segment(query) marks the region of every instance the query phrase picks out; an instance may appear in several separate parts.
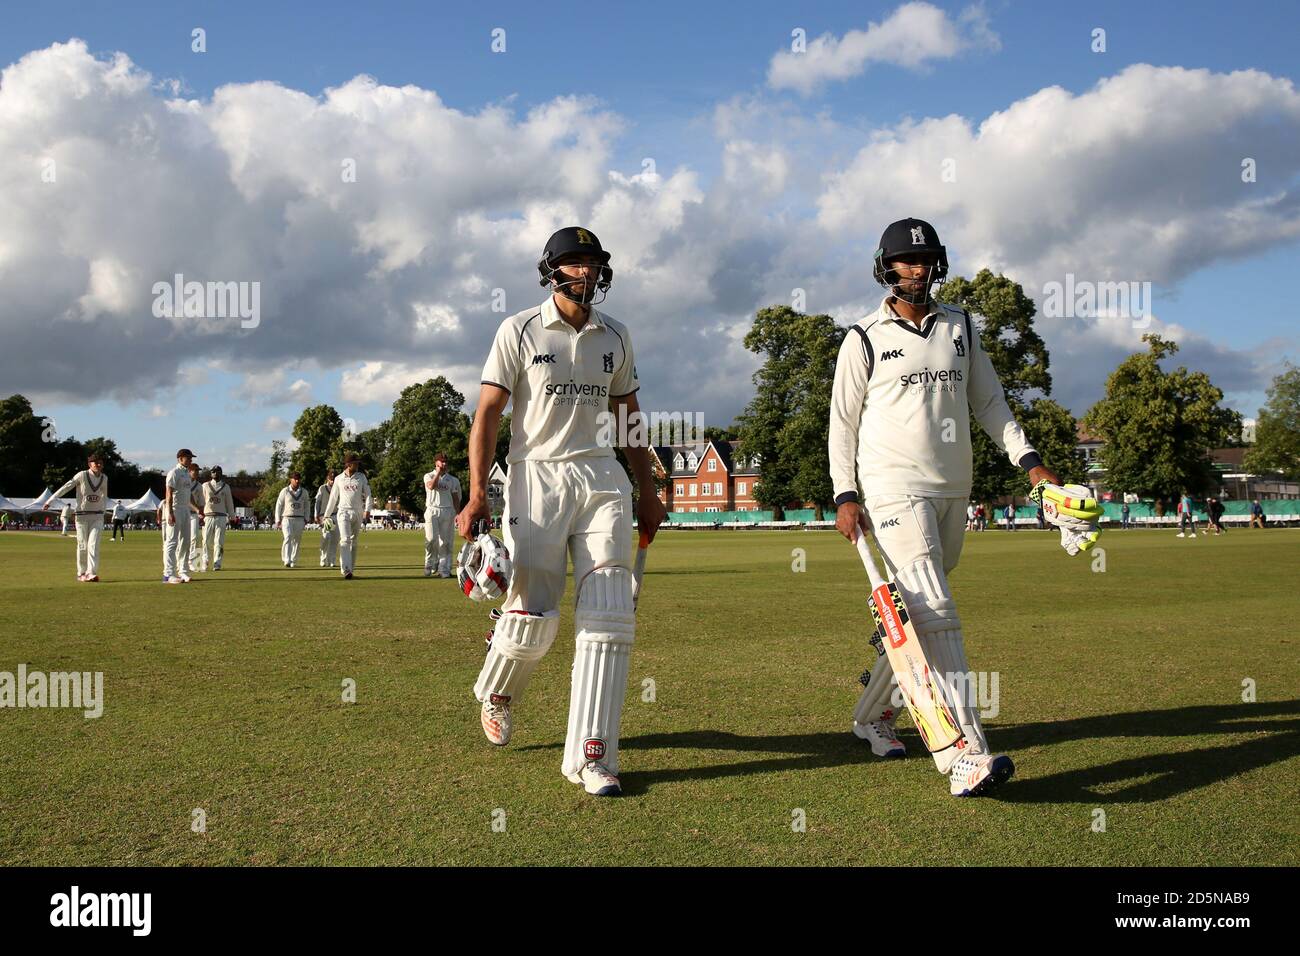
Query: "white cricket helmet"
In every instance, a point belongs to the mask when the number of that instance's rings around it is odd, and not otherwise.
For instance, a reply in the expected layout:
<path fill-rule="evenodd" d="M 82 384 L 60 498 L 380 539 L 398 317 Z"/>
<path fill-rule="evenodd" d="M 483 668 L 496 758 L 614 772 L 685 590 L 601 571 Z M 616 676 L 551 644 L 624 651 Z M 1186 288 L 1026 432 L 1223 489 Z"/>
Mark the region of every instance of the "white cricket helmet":
<path fill-rule="evenodd" d="M 509 551 L 503 542 L 491 536 L 485 530 L 479 532 L 474 539 L 465 543 L 458 558 L 457 577 L 460 588 L 465 595 L 475 601 L 492 601 L 502 598 L 508 589 L 512 570 L 512 564 Z"/>

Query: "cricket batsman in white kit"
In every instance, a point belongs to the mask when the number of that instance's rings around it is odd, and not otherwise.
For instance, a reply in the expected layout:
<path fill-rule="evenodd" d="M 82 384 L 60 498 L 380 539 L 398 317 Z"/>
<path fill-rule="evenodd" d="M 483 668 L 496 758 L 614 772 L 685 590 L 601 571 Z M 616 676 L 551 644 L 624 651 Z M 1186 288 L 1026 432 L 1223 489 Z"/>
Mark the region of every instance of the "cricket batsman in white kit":
<path fill-rule="evenodd" d="M 350 451 L 345 457 L 344 473 L 335 479 L 325 508 L 324 521 L 328 524 L 336 523 L 339 536 L 341 576 L 345 579 L 353 579 L 358 536 L 362 526 L 368 521 L 373 501 L 367 478 L 359 469 L 359 457 Z"/>
<path fill-rule="evenodd" d="M 930 223 L 907 218 L 889 225 L 874 256 L 874 277 L 890 292 L 876 311 L 852 325 L 838 354 L 829 422 L 829 458 L 837 511 L 836 528 L 851 541 L 870 529 L 907 608 L 929 665 L 945 679 L 969 675 L 960 620 L 947 579 L 962 552 L 972 474 L 969 414 L 973 416 L 1012 461 L 1027 471 L 1031 482 L 1059 490 L 1059 478 L 1045 467 L 1008 408 L 1002 386 L 967 312 L 936 301 L 931 294 L 948 273 L 947 253 Z M 1011 757 L 991 753 L 974 700 L 945 683 L 949 707 L 962 732 L 957 743 L 933 754 L 938 769 L 949 776 L 952 795 L 981 795 L 1014 773 Z M 905 749 L 895 734 L 894 675 L 888 657 L 881 653 L 855 708 L 853 731 L 880 757 L 901 757 Z M 1071 554 L 1092 547 L 1101 510 L 1094 503 L 1063 498 L 1066 504 L 1079 505 L 1052 522 L 1063 527 L 1063 543 Z"/>
<path fill-rule="evenodd" d="M 301 485 L 301 474 L 295 470 L 289 477 L 289 484 L 280 491 L 275 508 L 275 521 L 282 531 L 282 562 L 286 568 L 296 568 L 303 532 L 314 508 L 314 502 L 306 490 Z"/>
<path fill-rule="evenodd" d="M 339 535 L 337 527 L 331 522 L 327 529 L 325 521 L 325 509 L 329 500 L 336 474 L 332 468 L 326 471 L 325 481 L 317 490 L 315 498 L 315 520 L 321 525 L 320 568 L 334 567 L 337 561 Z"/>
<path fill-rule="evenodd" d="M 210 567 L 214 571 L 222 570 L 225 537 L 231 515 L 234 509 L 233 498 L 229 485 L 224 482 L 222 467 L 212 466 L 210 479 L 202 485 L 202 496 L 204 520 L 200 561 L 202 567 Z"/>
<path fill-rule="evenodd" d="M 481 724 L 490 743 L 503 746 L 511 739 L 512 717 L 531 676 L 556 637 L 569 557 L 574 566 L 576 649 L 571 678 L 571 698 L 562 774 L 594 796 L 619 796 L 619 732 L 635 625 L 631 560 L 633 514 L 630 483 L 609 442 L 600 442 L 601 421 L 640 419 L 633 348 L 627 327 L 595 309 L 612 282 L 610 257 L 590 230 L 568 226 L 550 237 L 538 265 L 542 285 L 553 293 L 542 305 L 514 315 L 500 325 L 486 363 L 470 441 L 470 496 L 456 520 L 461 535 L 472 540 L 476 521 L 488 518 L 487 481 L 501 413 L 513 401 L 508 477 L 502 526 L 513 564 L 505 602 L 473 693 L 481 703 Z M 642 534 L 652 538 L 666 514 L 656 494 L 647 447 L 622 440 L 640 489 L 636 515 Z"/>
<path fill-rule="evenodd" d="M 102 534 L 103 518 L 107 495 L 107 478 L 103 471 L 103 460 L 99 453 L 93 453 L 89 456 L 87 469 L 76 473 L 71 479 L 51 495 L 50 501 L 61 497 L 70 490 L 75 489 L 76 499 L 77 581 L 82 582 L 98 582 L 99 550 Z M 48 500 L 42 510 L 49 510 Z"/>
<path fill-rule="evenodd" d="M 177 466 L 168 473 L 165 480 L 165 492 L 163 506 L 163 582 L 169 584 L 190 583 L 190 514 L 195 508 L 191 495 L 192 487 L 189 469 L 194 453 L 186 447 L 177 451 Z"/>
<path fill-rule="evenodd" d="M 441 578 L 450 578 L 451 553 L 455 543 L 454 518 L 461 506 L 461 487 L 457 478 L 448 472 L 447 456 L 440 452 L 435 457 L 435 470 L 424 475 L 424 485 L 426 490 L 425 529 L 425 555 L 424 576 L 429 577 L 435 574 Z"/>

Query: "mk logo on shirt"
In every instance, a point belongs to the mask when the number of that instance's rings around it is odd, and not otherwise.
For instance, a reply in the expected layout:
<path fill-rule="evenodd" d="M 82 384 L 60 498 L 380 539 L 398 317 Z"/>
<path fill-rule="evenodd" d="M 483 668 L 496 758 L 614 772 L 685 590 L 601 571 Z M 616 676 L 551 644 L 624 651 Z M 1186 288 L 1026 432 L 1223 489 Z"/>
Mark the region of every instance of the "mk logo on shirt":
<path fill-rule="evenodd" d="M 896 517 L 887 520 L 880 523 L 877 527 L 881 529 L 893 527 L 898 527 L 900 519 Z"/>
<path fill-rule="evenodd" d="M 534 355 L 532 362 L 533 365 L 546 364 L 555 364 L 555 355 L 553 354 L 538 354 Z"/>
<path fill-rule="evenodd" d="M 603 355 L 603 371 L 606 373 L 612 373 L 614 370 L 614 352 L 610 352 Z"/>
<path fill-rule="evenodd" d="M 904 351 L 901 349 L 886 350 L 882 355 L 881 362 L 895 358 L 900 358 L 904 357 Z"/>
<path fill-rule="evenodd" d="M 964 356 L 966 352 L 963 336 L 959 333 L 953 341 L 955 353 L 958 357 Z"/>

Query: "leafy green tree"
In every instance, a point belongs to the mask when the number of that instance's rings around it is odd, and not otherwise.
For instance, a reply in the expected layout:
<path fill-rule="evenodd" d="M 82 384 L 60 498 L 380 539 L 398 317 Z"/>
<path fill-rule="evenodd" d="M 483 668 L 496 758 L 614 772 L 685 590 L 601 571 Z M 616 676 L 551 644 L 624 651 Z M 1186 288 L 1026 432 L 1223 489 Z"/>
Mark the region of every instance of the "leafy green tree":
<path fill-rule="evenodd" d="M 53 443 L 45 443 L 45 464 L 42 470 L 42 481 L 46 487 L 57 488 L 79 471 L 86 467 L 87 452 L 84 445 L 74 438 L 70 437 Z"/>
<path fill-rule="evenodd" d="M 435 455 L 441 451 L 447 455 L 449 468 L 455 473 L 464 474 L 468 459 L 466 415 L 462 412 L 465 397 L 442 375 L 405 388 L 394 404 L 392 416 L 387 423 L 385 456 L 372 482 L 377 496 L 388 498 L 397 497 L 407 509 L 421 513 L 425 497 L 423 475 L 433 468 Z"/>
<path fill-rule="evenodd" d="M 292 434 L 299 444 L 290 457 L 290 471 L 299 470 L 305 486 L 314 489 L 323 483 L 330 461 L 336 457 L 342 443 L 344 423 L 336 409 L 326 403 L 304 409 L 293 426 Z"/>
<path fill-rule="evenodd" d="M 1049 351 L 1034 327 L 1035 306 L 1017 282 L 984 268 L 971 280 L 958 276 L 944 284 L 938 298 L 970 312 L 981 343 L 1003 387 L 1009 408 L 1048 467 L 1068 483 L 1086 479 L 1086 462 L 1077 447 L 1075 423 L 1068 410 L 1049 398 L 1052 386 Z M 972 499 L 988 502 L 1006 495 L 1026 496 L 1031 488 L 1026 474 L 1005 454 L 972 416 L 970 422 L 972 450 Z"/>
<path fill-rule="evenodd" d="M 258 494 L 251 506 L 260 518 L 267 519 L 273 517 L 277 498 L 281 490 L 287 482 L 286 476 L 288 456 L 286 452 L 286 440 L 277 439 L 272 441 L 272 449 L 268 467 L 262 478 L 262 484 Z"/>
<path fill-rule="evenodd" d="M 1145 334 L 1148 351 L 1128 356 L 1107 379 L 1105 397 L 1090 409 L 1083 420 L 1086 428 L 1106 441 L 1099 453 L 1109 486 L 1166 501 L 1186 489 L 1195 494 L 1213 488 L 1217 477 L 1207 451 L 1224 446 L 1233 434 L 1240 434 L 1241 418 L 1237 412 L 1220 406 L 1224 394 L 1204 372 L 1191 372 L 1181 366 L 1169 373 L 1160 368 L 1161 360 L 1178 352 L 1178 345 L 1155 334 Z"/>
<path fill-rule="evenodd" d="M 1256 423 L 1255 444 L 1245 455 L 1244 464 L 1247 470 L 1256 473 L 1280 472 L 1288 480 L 1300 480 L 1300 368 L 1288 362 L 1284 371 L 1274 378 L 1268 390 L 1266 402 L 1259 412 Z"/>
<path fill-rule="evenodd" d="M 793 501 L 814 501 L 820 512 L 832 499 L 827 446 L 830 398 L 836 356 L 845 332 L 827 315 L 806 315 L 784 305 L 761 308 L 744 340 L 746 347 L 766 358 L 754 376 L 755 396 L 737 420 L 741 453 L 748 457 L 760 455 L 762 474 L 754 489 L 755 499 L 781 520 L 786 505 Z"/>
<path fill-rule="evenodd" d="M 41 483 L 44 469 L 48 459 L 48 434 L 46 422 L 36 416 L 29 400 L 21 394 L 15 394 L 0 401 L 0 492 L 13 496 L 26 496 L 38 494 L 42 489 L 36 486 Z"/>

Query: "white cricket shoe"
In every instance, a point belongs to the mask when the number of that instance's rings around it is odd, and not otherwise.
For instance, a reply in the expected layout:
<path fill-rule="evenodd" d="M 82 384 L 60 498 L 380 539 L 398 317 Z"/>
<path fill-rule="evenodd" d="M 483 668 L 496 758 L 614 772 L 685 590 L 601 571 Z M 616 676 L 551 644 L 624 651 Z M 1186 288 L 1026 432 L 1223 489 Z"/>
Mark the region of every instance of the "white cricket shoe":
<path fill-rule="evenodd" d="M 855 737 L 868 742 L 874 755 L 883 758 L 900 758 L 906 755 L 905 745 L 898 739 L 893 722 L 881 720 L 860 724 L 855 720 L 852 727 Z"/>
<path fill-rule="evenodd" d="M 183 583 L 181 578 L 173 575 L 173 576 L 163 578 L 164 583 L 171 585 L 178 585 Z"/>
<path fill-rule="evenodd" d="M 1014 764 L 1009 756 L 974 753 L 962 756 L 954 763 L 949 772 L 951 795 L 959 797 L 964 797 L 984 795 L 1014 774 Z"/>
<path fill-rule="evenodd" d="M 1182 538 L 1186 537 L 1185 533 L 1180 532 L 1175 537 Z"/>
<path fill-rule="evenodd" d="M 77 575 L 77 582 L 84 582 L 86 577 L 85 573 Z"/>
<path fill-rule="evenodd" d="M 497 746 L 505 746 L 509 741 L 512 730 L 512 723 L 509 706 L 509 698 L 504 698 L 500 695 L 490 694 L 488 701 L 483 702 L 481 714 L 481 726 L 489 742 Z"/>
<path fill-rule="evenodd" d="M 181 573 L 179 576 L 180 581 L 186 584 L 191 583 L 192 579 L 189 575 L 185 573 Z"/>
<path fill-rule="evenodd" d="M 594 761 L 587 761 L 576 773 L 566 774 L 567 779 L 576 784 L 582 785 L 587 793 L 594 796 L 622 796 L 621 785 L 617 776 L 612 773 L 601 763 Z"/>

